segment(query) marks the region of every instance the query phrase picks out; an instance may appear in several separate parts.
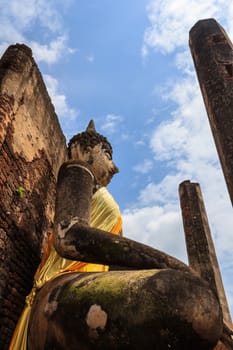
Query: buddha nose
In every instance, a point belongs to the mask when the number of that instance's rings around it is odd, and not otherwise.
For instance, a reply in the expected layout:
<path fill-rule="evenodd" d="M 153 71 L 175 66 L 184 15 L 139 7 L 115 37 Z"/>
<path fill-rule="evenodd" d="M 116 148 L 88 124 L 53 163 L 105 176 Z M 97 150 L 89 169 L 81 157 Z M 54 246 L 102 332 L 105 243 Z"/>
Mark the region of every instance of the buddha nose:
<path fill-rule="evenodd" d="M 111 168 L 112 172 L 113 175 L 119 172 L 119 169 L 113 161 L 112 164 L 112 170 Z"/>

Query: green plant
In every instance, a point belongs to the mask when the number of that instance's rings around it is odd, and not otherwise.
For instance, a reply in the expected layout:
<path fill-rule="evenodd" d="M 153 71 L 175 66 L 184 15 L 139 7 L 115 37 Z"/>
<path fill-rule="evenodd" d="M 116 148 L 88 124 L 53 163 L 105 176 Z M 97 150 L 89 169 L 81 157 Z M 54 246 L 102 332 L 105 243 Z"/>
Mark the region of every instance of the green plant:
<path fill-rule="evenodd" d="M 23 198 L 25 193 L 25 188 L 21 186 L 17 188 L 16 191 L 17 195 L 21 198 Z"/>

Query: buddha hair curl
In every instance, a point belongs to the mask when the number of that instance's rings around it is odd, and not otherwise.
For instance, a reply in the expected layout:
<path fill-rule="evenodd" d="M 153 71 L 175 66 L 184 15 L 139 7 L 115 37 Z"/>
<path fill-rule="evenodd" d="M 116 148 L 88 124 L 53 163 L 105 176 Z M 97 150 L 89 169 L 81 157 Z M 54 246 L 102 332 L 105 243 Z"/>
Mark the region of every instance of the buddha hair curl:
<path fill-rule="evenodd" d="M 70 140 L 68 144 L 68 155 L 70 159 L 71 157 L 71 146 L 74 144 L 79 144 L 82 150 L 83 151 L 87 150 L 89 147 L 94 148 L 97 144 L 102 144 L 102 148 L 106 149 L 107 150 L 112 154 L 112 147 L 107 138 L 100 134 L 96 132 L 95 126 L 93 120 L 91 120 L 86 130 L 86 131 L 77 134 L 73 136 Z"/>

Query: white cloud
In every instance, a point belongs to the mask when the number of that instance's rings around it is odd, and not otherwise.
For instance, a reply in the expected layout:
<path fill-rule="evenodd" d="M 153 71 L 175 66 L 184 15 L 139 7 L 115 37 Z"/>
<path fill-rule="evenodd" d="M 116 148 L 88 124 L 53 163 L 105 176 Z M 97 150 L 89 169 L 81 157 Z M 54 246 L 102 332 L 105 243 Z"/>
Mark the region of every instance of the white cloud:
<path fill-rule="evenodd" d="M 142 174 L 146 174 L 147 173 L 153 168 L 153 164 L 152 160 L 148 159 L 144 159 L 144 161 L 143 162 L 138 164 L 133 167 L 133 170 Z"/>
<path fill-rule="evenodd" d="M 190 30 L 198 20 L 209 18 L 214 18 L 222 24 L 230 37 L 233 37 L 233 24 L 232 20 L 233 12 L 233 3 L 229 1 L 219 0 L 210 0 L 206 1 L 198 0 L 182 0 L 178 1 L 162 0 L 151 0 L 147 7 L 147 14 L 150 24 L 145 30 L 144 34 L 144 38 L 141 50 L 141 54 L 143 59 L 148 56 L 151 50 L 161 52 L 165 54 L 170 53 L 176 50 L 176 54 L 175 61 L 178 68 L 183 70 L 183 73 L 189 74 L 193 74 L 191 56 L 188 49 L 189 33 Z M 181 50 L 180 53 L 177 49 Z"/>
<path fill-rule="evenodd" d="M 171 230 L 176 236 L 176 229 L 181 236 L 177 238 L 179 242 L 182 240 L 181 227 L 181 223 L 172 225 L 170 219 L 170 214 L 179 211 L 178 186 L 182 181 L 187 180 L 200 183 L 206 207 L 212 233 L 220 262 L 224 259 L 225 254 L 231 254 L 233 247 L 233 240 L 232 229 L 233 223 L 232 208 L 230 203 L 215 147 L 197 83 L 189 76 L 178 81 L 169 92 L 163 96 L 168 102 L 172 101 L 176 102 L 177 106 L 173 111 L 170 119 L 165 121 L 156 127 L 151 137 L 150 146 L 156 160 L 165 162 L 170 168 L 169 174 L 165 176 L 158 183 L 151 182 L 139 193 L 138 202 L 133 205 L 139 208 L 137 209 L 128 210 L 126 217 L 127 223 L 127 230 L 133 231 L 130 227 L 135 222 L 133 237 L 140 241 L 143 238 L 139 231 L 146 232 L 146 240 L 155 247 L 157 243 L 154 237 L 154 232 L 158 232 L 158 236 L 162 241 L 164 250 L 173 255 L 178 256 L 176 242 L 172 241 L 171 236 L 171 246 L 164 238 L 164 230 L 166 219 L 171 226 Z M 154 225 L 150 231 L 148 227 L 148 221 L 153 220 L 164 223 L 158 227 Z M 152 215 L 150 220 L 148 214 Z M 159 207 L 161 211 L 155 209 Z M 140 209 L 143 204 L 144 208 Z M 147 228 L 143 231 L 143 227 Z"/>
<path fill-rule="evenodd" d="M 123 216 L 124 227 L 123 228 L 125 234 L 132 239 L 136 240 L 172 255 L 175 256 L 183 261 L 187 261 L 185 250 L 184 237 L 181 218 L 179 212 L 166 207 L 152 206 L 150 207 L 145 207 L 132 210 L 128 210 L 124 211 Z"/>
<path fill-rule="evenodd" d="M 192 57 L 189 50 L 188 49 L 184 49 L 184 51 L 176 53 L 175 61 L 176 67 L 184 73 L 191 76 L 195 76 L 195 73 L 193 64 Z"/>
<path fill-rule="evenodd" d="M 137 203 L 134 203 L 134 207 L 124 212 L 125 231 L 131 238 L 153 246 L 183 260 L 186 259 L 180 207 L 178 195 L 178 186 L 182 181 L 187 180 L 200 183 L 218 259 L 223 272 L 224 283 L 228 290 L 228 300 L 232 306 L 233 290 L 227 276 L 232 269 L 233 234 L 232 233 L 233 221 L 232 208 L 214 143 L 199 86 L 194 74 L 188 52 L 182 51 L 176 57 L 176 66 L 182 71 L 183 75 L 175 81 L 169 82 L 166 87 L 161 88 L 155 92 L 161 93 L 161 97 L 167 105 L 175 106 L 170 114 L 166 114 L 166 118 L 163 122 L 156 126 L 151 135 L 150 147 L 156 161 L 166 163 L 170 173 L 166 175 L 159 181 L 148 183 L 140 192 Z M 169 52 L 165 38 L 164 48 L 155 42 L 154 48 Z M 175 40 L 168 37 L 172 49 L 176 48 Z M 162 2 L 157 3 L 162 6 Z"/>
<path fill-rule="evenodd" d="M 62 27 L 62 19 L 59 13 L 56 9 L 56 2 L 52 1 L 42 0 L 21 0 L 20 2 L 17 0 L 11 0 L 10 2 L 7 0 L 2 0 L 0 5 L 1 15 L 2 18 L 7 18 L 18 30 L 22 31 L 26 31 L 38 21 L 40 25 L 52 31 L 59 31 Z"/>
<path fill-rule="evenodd" d="M 47 44 L 44 44 L 44 45 L 34 41 L 30 42 L 29 45 L 33 52 L 33 54 L 37 62 L 39 62 L 43 61 L 50 64 L 53 63 L 57 62 L 67 48 L 66 42 L 67 40 L 65 36 L 60 36 L 53 40 Z"/>
<path fill-rule="evenodd" d="M 233 25 L 232 21 L 233 13 L 233 3 L 231 2 L 227 2 L 227 6 L 226 4 L 224 5 L 228 7 L 227 8 L 223 8 L 222 11 L 222 16 L 226 17 L 224 19 L 224 23 L 226 22 L 226 25 L 224 24 L 224 27 L 227 32 L 228 35 L 232 38 L 233 38 Z M 224 1 L 222 1 L 222 4 L 224 4 Z"/>
<path fill-rule="evenodd" d="M 1 41 L 5 41 L 7 44 L 8 47 L 9 45 L 10 44 L 14 44 L 18 42 L 24 42 L 25 40 L 23 33 L 18 30 L 17 26 L 15 26 L 6 18 L 4 18 L 0 13 L 0 19 L 2 27 L 2 28 L 0 32 L 0 39 Z"/>
<path fill-rule="evenodd" d="M 79 111 L 77 111 L 69 107 L 67 103 L 66 96 L 60 93 L 59 92 L 59 84 L 57 80 L 49 75 L 45 74 L 43 75 L 47 88 L 49 94 L 55 107 L 55 110 L 58 116 L 63 122 L 67 121 L 68 122 L 76 120 L 79 114 Z"/>
<path fill-rule="evenodd" d="M 93 63 L 94 61 L 94 55 L 92 54 L 88 55 L 87 58 L 88 62 Z"/>
<path fill-rule="evenodd" d="M 102 124 L 101 129 L 105 132 L 109 134 L 112 134 L 118 131 L 119 125 L 123 120 L 123 117 L 119 115 L 111 114 L 107 114 L 109 115 L 106 115 L 103 125 Z"/>
<path fill-rule="evenodd" d="M 190 77 L 180 80 L 172 86 L 168 86 L 169 92 L 164 92 L 163 98 L 167 101 L 172 101 L 177 104 L 177 108 L 172 113 L 172 118 L 167 120 L 162 123 L 154 130 L 150 143 L 151 147 L 156 159 L 170 161 L 172 164 L 175 159 L 175 163 L 179 159 L 185 158 L 188 163 L 192 162 L 195 164 L 203 159 L 207 162 L 216 162 L 217 157 L 206 114 L 199 87 L 194 79 Z"/>
<path fill-rule="evenodd" d="M 7 46 L 17 43 L 23 43 L 32 48 L 35 57 L 37 61 L 43 61 L 47 63 L 53 63 L 59 60 L 64 53 L 71 53 L 75 51 L 67 46 L 67 38 L 60 13 L 57 6 L 57 2 L 44 0 L 21 0 L 23 1 L 13 0 L 12 1 L 4 0 L 0 1 L 0 19 L 1 25 L 0 40 L 5 43 L 0 46 L 1 51 L 5 50 Z M 35 38 L 38 36 L 38 40 L 31 40 L 29 35 L 35 28 L 38 35 L 34 36 Z"/>
<path fill-rule="evenodd" d="M 144 44 L 141 49 L 141 54 L 143 58 L 147 57 L 148 55 L 148 49 L 146 44 Z"/>
<path fill-rule="evenodd" d="M 175 208 L 177 206 L 178 192 L 178 184 L 187 178 L 178 172 L 177 173 L 171 174 L 166 175 L 159 183 L 150 182 L 140 193 L 139 197 L 139 201 L 141 205 L 152 205 L 156 204 L 165 205 Z"/>
<path fill-rule="evenodd" d="M 155 130 L 151 140 L 151 146 L 157 159 L 164 160 L 172 160 L 180 154 L 180 152 L 185 152 L 184 144 L 186 144 L 188 140 L 187 141 L 188 132 L 184 125 L 182 125 L 181 121 L 176 119 L 170 122 L 164 122 Z"/>
<path fill-rule="evenodd" d="M 142 48 L 142 52 L 143 56 L 147 55 L 150 48 L 165 53 L 169 53 L 173 51 L 177 48 L 186 46 L 188 42 L 188 34 L 190 29 L 195 23 L 197 21 L 204 18 L 218 17 L 225 6 L 221 0 L 211 0 L 207 1 L 197 0 L 182 0 L 178 1 L 162 0 L 152 0 L 147 7 L 147 12 L 150 23 L 150 25 L 146 30 L 144 36 L 144 42 Z"/>
<path fill-rule="evenodd" d="M 1 57 L 9 46 L 9 43 L 5 41 L 1 43 L 0 46 L 0 55 Z"/>

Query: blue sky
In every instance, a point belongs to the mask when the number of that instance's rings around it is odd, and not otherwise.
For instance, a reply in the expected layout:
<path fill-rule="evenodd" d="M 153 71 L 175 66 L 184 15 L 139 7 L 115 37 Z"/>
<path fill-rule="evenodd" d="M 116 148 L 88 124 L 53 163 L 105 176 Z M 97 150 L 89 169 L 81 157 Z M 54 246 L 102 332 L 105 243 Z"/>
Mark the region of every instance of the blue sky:
<path fill-rule="evenodd" d="M 233 220 L 232 209 L 215 148 L 188 46 L 188 36 L 190 28 L 200 19 L 214 17 L 222 24 L 230 36 L 233 37 L 233 4 L 225 0 L 129 0 L 65 0 L 1 0 L 0 5 L 1 30 L 0 35 L 0 49 L 1 55 L 10 44 L 24 43 L 32 48 L 34 57 L 44 78 L 65 135 L 69 139 L 72 135 L 85 128 L 90 118 L 94 118 L 98 131 L 106 135 L 113 145 L 114 151 L 114 159 L 120 169 L 120 173 L 113 179 L 110 190 L 119 203 L 124 218 L 124 235 L 153 246 L 187 262 L 178 196 L 178 184 L 187 179 L 200 183 L 204 198 L 210 224 L 229 304 L 233 312 L 232 252 L 233 248 Z"/>

